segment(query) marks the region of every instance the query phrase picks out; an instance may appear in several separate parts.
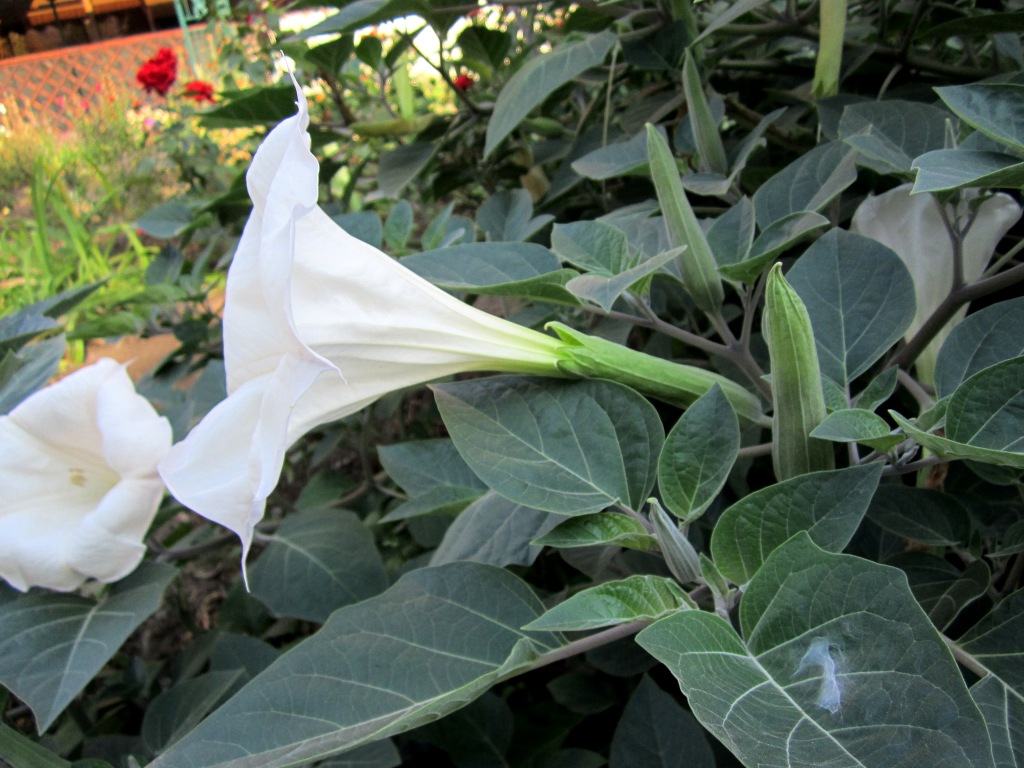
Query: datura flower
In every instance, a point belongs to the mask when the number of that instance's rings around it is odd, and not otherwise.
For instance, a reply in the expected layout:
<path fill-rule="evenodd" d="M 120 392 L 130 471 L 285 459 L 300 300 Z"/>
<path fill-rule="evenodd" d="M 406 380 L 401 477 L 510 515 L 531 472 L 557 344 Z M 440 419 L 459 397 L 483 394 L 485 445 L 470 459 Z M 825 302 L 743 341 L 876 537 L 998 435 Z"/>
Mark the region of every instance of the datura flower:
<path fill-rule="evenodd" d="M 162 463 L 159 470 L 171 493 L 184 505 L 235 532 L 242 542 L 242 567 L 267 498 L 277 484 L 287 448 L 312 428 L 357 412 L 387 393 L 462 372 L 487 371 L 555 376 L 582 375 L 616 355 L 637 356 L 653 362 L 646 368 L 629 364 L 623 367 L 649 372 L 640 383 L 690 402 L 720 379 L 736 399 L 761 416 L 757 397 L 720 376 L 655 358 L 604 341 L 612 349 L 593 352 L 600 361 L 588 360 L 587 336 L 556 338 L 485 313 L 437 288 L 379 250 L 349 235 L 317 206 L 318 164 L 309 150 L 306 103 L 297 87 L 299 111 L 272 130 L 256 153 L 246 179 L 254 207 L 228 271 L 224 318 L 224 344 L 228 397 L 208 413 Z"/>
<path fill-rule="evenodd" d="M 122 578 L 135 569 L 145 553 L 143 540 L 165 491 L 156 469 L 173 442 L 170 425 L 136 392 L 124 366 L 105 358 L 33 394 L 0 420 L 0 485 L 5 499 L 0 507 L 0 576 L 21 592 L 35 585 L 63 591 L 75 590 L 90 577 L 108 583 Z"/>
<path fill-rule="evenodd" d="M 850 230 L 874 239 L 895 251 L 907 267 L 914 281 L 917 306 L 914 319 L 905 336 L 907 340 L 912 338 L 948 295 L 953 284 L 954 264 L 953 245 L 942 218 L 939 199 L 930 194 L 910 194 L 913 184 L 907 183 L 877 196 L 867 197 L 855 211 Z M 1021 216 L 1021 207 L 1006 194 L 995 194 L 978 203 L 972 203 L 981 194 L 979 190 L 962 190 L 959 205 L 946 204 L 950 221 L 961 224 L 971 216 L 973 205 L 978 207 L 962 246 L 964 280 L 969 284 L 981 276 L 1003 237 Z M 940 348 L 954 326 L 965 314 L 966 308 L 956 314 L 918 356 L 915 366 L 918 378 L 925 384 L 933 384 L 936 359 Z"/>

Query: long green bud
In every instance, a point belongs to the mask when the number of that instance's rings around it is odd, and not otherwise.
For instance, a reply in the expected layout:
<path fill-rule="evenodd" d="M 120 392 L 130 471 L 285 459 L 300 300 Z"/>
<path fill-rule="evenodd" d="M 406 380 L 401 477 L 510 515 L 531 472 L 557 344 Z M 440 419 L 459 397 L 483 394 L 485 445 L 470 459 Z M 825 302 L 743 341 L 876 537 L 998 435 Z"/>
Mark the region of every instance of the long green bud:
<path fill-rule="evenodd" d="M 695 63 L 691 51 L 686 49 L 683 71 L 683 84 L 687 107 L 702 169 L 725 176 L 729 171 L 728 161 L 718 126 L 715 122 Z"/>
<path fill-rule="evenodd" d="M 768 425 L 758 397 L 735 382 L 719 374 L 700 368 L 676 363 L 631 349 L 617 343 L 584 334 L 560 323 L 550 322 L 545 327 L 554 331 L 565 344 L 557 350 L 560 359 L 556 361 L 556 368 L 566 375 L 584 378 L 604 378 L 629 386 L 640 392 L 682 407 L 687 407 L 717 383 L 739 416 L 757 424 Z"/>
<path fill-rule="evenodd" d="M 766 285 L 763 331 L 768 344 L 771 369 L 771 388 L 774 401 L 772 451 L 775 474 L 780 481 L 810 472 L 834 469 L 834 457 L 830 442 L 810 437 L 810 433 L 826 416 L 820 369 L 810 318 L 800 297 L 782 276 L 781 265 L 777 263 L 770 271 Z"/>
<path fill-rule="evenodd" d="M 819 6 L 819 43 L 812 88 L 812 94 L 815 99 L 819 99 L 837 95 L 839 86 L 847 12 L 847 0 L 822 0 Z"/>
<path fill-rule="evenodd" d="M 687 199 L 680 176 L 667 143 L 654 126 L 647 124 L 647 148 L 651 172 L 660 206 L 666 223 L 670 244 L 674 248 L 686 245 L 686 251 L 680 254 L 680 267 L 684 286 L 702 311 L 712 313 L 720 309 L 724 300 L 724 292 L 717 265 L 706 238 Z"/>

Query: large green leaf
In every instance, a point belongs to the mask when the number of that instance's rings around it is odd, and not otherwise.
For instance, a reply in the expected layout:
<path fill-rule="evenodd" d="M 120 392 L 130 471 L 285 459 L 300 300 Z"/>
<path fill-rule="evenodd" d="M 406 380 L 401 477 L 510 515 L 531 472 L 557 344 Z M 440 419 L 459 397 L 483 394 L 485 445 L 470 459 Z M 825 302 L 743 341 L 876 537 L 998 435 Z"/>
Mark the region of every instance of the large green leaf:
<path fill-rule="evenodd" d="M 653 487 L 664 432 L 656 411 L 648 401 L 626 387 L 602 380 L 573 382 L 521 376 L 500 376 L 432 386 L 437 404 L 450 436 L 467 464 L 495 492 L 522 505 L 564 515 L 576 515 L 599 511 L 619 501 L 637 510 Z"/>
<path fill-rule="evenodd" d="M 977 447 L 1024 455 L 1024 357 L 1016 357 L 993 365 L 973 375 L 960 385 L 950 398 L 946 411 L 946 434 L 949 439 Z"/>
<path fill-rule="evenodd" d="M 145 562 L 132 574 L 114 585 L 106 596 L 98 602 L 70 594 L 32 592 L 0 605 L 0 626 L 4 627 L 0 641 L 0 682 L 33 710 L 40 734 L 46 730 L 72 700 L 103 667 L 133 631 L 159 607 L 164 590 L 178 572 L 172 566 Z"/>
<path fill-rule="evenodd" d="M 500 567 L 511 565 L 532 565 L 543 547 L 530 543 L 554 527 L 562 518 L 543 511 L 528 508 L 510 501 L 492 492 L 488 492 L 465 508 L 448 528 L 440 544 L 431 557 L 431 565 L 439 565 L 462 560 L 488 564 Z"/>
<path fill-rule="evenodd" d="M 0 722 L 0 755 L 10 768 L 71 768 L 71 763 L 65 760 L 28 737 Z"/>
<path fill-rule="evenodd" d="M 1024 326 L 1024 296 L 992 305 L 969 315 L 957 324 L 940 349 L 936 363 L 935 385 L 937 396 L 942 397 L 952 394 L 964 381 L 985 368 L 995 364 L 1024 354 L 1024 337 L 1018 330 Z"/>
<path fill-rule="evenodd" d="M 479 207 L 476 217 L 476 223 L 484 232 L 488 241 L 505 242 L 524 241 L 554 219 L 549 213 L 533 217 L 533 199 L 528 191 L 520 188 L 497 192 L 489 198 Z"/>
<path fill-rule="evenodd" d="M 528 586 L 504 569 L 471 563 L 457 563 L 412 571 L 382 594 L 336 611 L 320 631 L 286 653 L 151 765 L 155 768 L 263 768 L 301 764 L 412 728 L 460 708 L 503 678 L 529 665 L 538 653 L 558 647 L 563 640 L 556 634 L 520 630 L 544 610 Z"/>
<path fill-rule="evenodd" d="M 697 518 L 708 508 L 723 487 L 739 451 L 740 437 L 739 423 L 735 413 L 720 388 L 715 386 L 690 406 L 669 432 L 659 458 L 658 480 L 662 501 L 667 509 L 687 523 Z"/>
<path fill-rule="evenodd" d="M 241 674 L 240 670 L 209 672 L 181 682 L 154 698 L 147 707 L 141 729 L 142 736 L 148 748 L 155 754 L 178 740 L 194 727 L 224 698 Z"/>
<path fill-rule="evenodd" d="M 722 514 L 712 533 L 711 548 L 715 563 L 723 574 L 735 583 L 741 585 L 750 581 L 773 551 L 799 531 L 807 531 L 814 542 L 830 551 L 841 551 L 856 531 L 877 487 L 881 472 L 879 462 L 845 469 L 806 474 L 754 492 L 734 504 Z"/>
<path fill-rule="evenodd" d="M 975 560 L 962 571 L 942 557 L 922 551 L 910 551 L 888 560 L 886 564 L 898 567 L 906 573 L 911 591 L 938 630 L 942 631 L 951 624 L 967 605 L 984 594 L 989 587 L 991 574 L 984 560 Z"/>
<path fill-rule="evenodd" d="M 989 675 L 972 686 L 970 690 L 973 698 L 986 719 L 993 748 L 993 754 L 996 768 L 1019 768 L 1024 762 L 1024 700 L 1013 694 L 993 676 Z"/>
<path fill-rule="evenodd" d="M 608 768 L 714 768 L 716 762 L 705 732 L 694 717 L 651 679 L 645 675 L 637 686 L 626 705 L 612 738 Z"/>
<path fill-rule="evenodd" d="M 1016 83 L 974 83 L 967 85 L 939 87 L 935 90 L 950 109 L 966 122 L 989 137 L 1008 145 L 1019 152 L 1024 152 L 1024 86 Z"/>
<path fill-rule="evenodd" d="M 818 211 L 854 182 L 857 174 L 855 163 L 856 150 L 840 142 L 832 142 L 820 146 L 803 155 L 759 187 L 753 197 L 756 219 L 759 227 L 763 229 L 770 224 L 791 214 L 803 211 Z"/>
<path fill-rule="evenodd" d="M 565 548 L 600 546 L 616 546 L 641 550 L 652 550 L 657 546 L 656 539 L 638 517 L 608 511 L 572 517 L 562 522 L 549 532 L 535 541 L 538 545 Z"/>
<path fill-rule="evenodd" d="M 487 124 L 484 157 L 488 156 L 501 142 L 530 112 L 553 92 L 590 68 L 600 65 L 617 41 L 617 37 L 611 32 L 602 32 L 578 41 L 560 44 L 551 53 L 533 57 L 511 77 L 499 94 L 494 106 L 494 110 Z"/>
<path fill-rule="evenodd" d="M 645 131 L 640 131 L 629 139 L 610 143 L 591 150 L 571 162 L 571 168 L 579 175 L 595 180 L 603 180 L 631 174 L 643 173 L 648 167 L 647 138 Z"/>
<path fill-rule="evenodd" d="M 674 579 L 650 575 L 634 575 L 622 580 L 608 582 L 580 591 L 553 607 L 526 627 L 531 630 L 584 631 L 643 620 L 653 620 L 679 610 L 696 609 L 696 605 Z"/>
<path fill-rule="evenodd" d="M 436 142 L 410 142 L 383 153 L 380 157 L 377 181 L 380 192 L 386 197 L 394 197 L 423 170 L 441 146 Z"/>
<path fill-rule="evenodd" d="M 537 244 L 510 242 L 482 242 L 462 244 L 416 254 L 403 259 L 402 264 L 439 287 L 453 291 L 467 291 L 480 294 L 517 295 L 570 304 L 578 304 L 578 300 L 563 286 L 578 273 L 573 270 L 563 269 L 556 256 L 549 250 Z"/>
<path fill-rule="evenodd" d="M 880 417 L 871 411 L 864 409 L 844 408 L 832 412 L 816 427 L 809 433 L 813 437 L 842 443 L 859 442 L 882 452 L 887 451 L 906 439 L 900 434 L 893 434 L 888 424 Z"/>
<path fill-rule="evenodd" d="M 562 259 L 583 270 L 609 276 L 615 275 L 635 267 L 638 262 L 638 254 L 631 253 L 625 232 L 617 227 L 602 221 L 581 221 L 565 224 L 555 224 L 551 234 L 551 249 Z"/>
<path fill-rule="evenodd" d="M 452 441 L 446 438 L 405 442 L 377 447 L 378 458 L 390 477 L 412 497 L 439 486 L 475 487 L 483 491 L 486 487 L 463 460 Z"/>
<path fill-rule="evenodd" d="M 868 101 L 845 106 L 838 128 L 840 138 L 858 150 L 858 162 L 883 174 L 890 173 L 910 174 L 913 159 L 925 153 L 944 147 L 946 122 L 950 116 L 948 112 L 930 104 L 895 99 L 883 101 Z"/>
<path fill-rule="evenodd" d="M 914 158 L 913 167 L 917 173 L 912 193 L 935 192 L 974 187 L 992 188 L 997 187 L 1024 187 L 1024 163 L 1016 156 L 994 151 L 959 148 L 935 150 Z"/>
<path fill-rule="evenodd" d="M 805 211 L 799 211 L 775 220 L 764 229 L 753 242 L 742 260 L 729 264 L 720 264 L 720 272 L 725 278 L 753 284 L 769 264 L 779 255 L 793 246 L 810 233 L 828 225 L 828 219 L 817 213 Z"/>
<path fill-rule="evenodd" d="M 811 319 L 822 373 L 841 385 L 850 382 L 865 371 L 902 337 L 915 316 L 914 285 L 912 277 L 903 262 L 892 250 L 872 239 L 834 228 L 814 243 L 785 276 L 803 300 Z"/>
<path fill-rule="evenodd" d="M 967 543 L 972 529 L 967 509 L 952 495 L 933 490 L 886 483 L 878 488 L 867 511 L 868 518 L 895 536 L 929 546 L 955 546 Z"/>
<path fill-rule="evenodd" d="M 639 634 L 637 642 L 668 666 L 677 678 L 696 718 L 747 765 L 895 768 L 988 768 L 993 765 L 987 728 L 948 649 L 914 599 L 901 571 L 847 555 L 830 554 L 816 547 L 805 531 L 774 551 L 747 589 L 740 607 L 741 638 L 724 618 L 700 611 L 686 611 L 663 619 Z"/>
<path fill-rule="evenodd" d="M 612 276 L 590 273 L 574 277 L 566 283 L 566 288 L 576 296 L 599 305 L 606 311 L 610 311 L 617 299 L 631 287 L 663 268 L 675 262 L 680 257 L 679 249 L 673 249 L 643 261 L 636 266 Z"/>
<path fill-rule="evenodd" d="M 249 569 L 249 582 L 252 593 L 276 615 L 323 623 L 336 608 L 376 595 L 388 586 L 388 577 L 374 543 L 373 535 L 355 514 L 342 510 L 323 509 L 297 513 L 287 517 L 275 532 L 269 545 Z"/>

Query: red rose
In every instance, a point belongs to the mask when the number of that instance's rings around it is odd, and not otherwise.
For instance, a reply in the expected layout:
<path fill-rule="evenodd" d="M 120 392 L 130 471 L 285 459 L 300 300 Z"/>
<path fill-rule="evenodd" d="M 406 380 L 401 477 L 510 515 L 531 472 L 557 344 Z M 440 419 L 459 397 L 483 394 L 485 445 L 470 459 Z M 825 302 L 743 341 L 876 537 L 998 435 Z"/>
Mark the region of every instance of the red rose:
<path fill-rule="evenodd" d="M 184 97 L 193 99 L 197 103 L 207 102 L 214 103 L 214 88 L 212 84 L 204 81 L 195 80 L 184 85 Z"/>
<path fill-rule="evenodd" d="M 472 77 L 466 74 L 460 74 L 455 77 L 452 82 L 455 88 L 461 92 L 467 91 L 474 85 L 475 81 Z"/>
<path fill-rule="evenodd" d="M 142 64 L 136 75 L 137 81 L 148 91 L 155 91 L 162 96 L 166 95 L 176 79 L 177 61 L 175 53 L 169 48 L 161 48 L 155 55 Z"/>

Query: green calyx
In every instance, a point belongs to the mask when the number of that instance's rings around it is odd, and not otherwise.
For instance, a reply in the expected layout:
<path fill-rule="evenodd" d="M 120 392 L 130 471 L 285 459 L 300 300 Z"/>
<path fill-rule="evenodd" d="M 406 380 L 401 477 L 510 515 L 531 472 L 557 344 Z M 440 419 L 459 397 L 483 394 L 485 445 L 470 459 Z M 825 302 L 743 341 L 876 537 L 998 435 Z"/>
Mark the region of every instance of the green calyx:
<path fill-rule="evenodd" d="M 560 358 L 555 365 L 563 374 L 584 378 L 601 378 L 627 385 L 643 393 L 681 407 L 687 407 L 704 394 L 715 384 L 719 385 L 738 416 L 756 424 L 767 425 L 758 397 L 735 382 L 716 373 L 700 368 L 676 363 L 631 349 L 610 341 L 587 335 L 558 322 L 550 322 L 545 327 L 555 332 L 565 344 L 558 350 Z"/>

